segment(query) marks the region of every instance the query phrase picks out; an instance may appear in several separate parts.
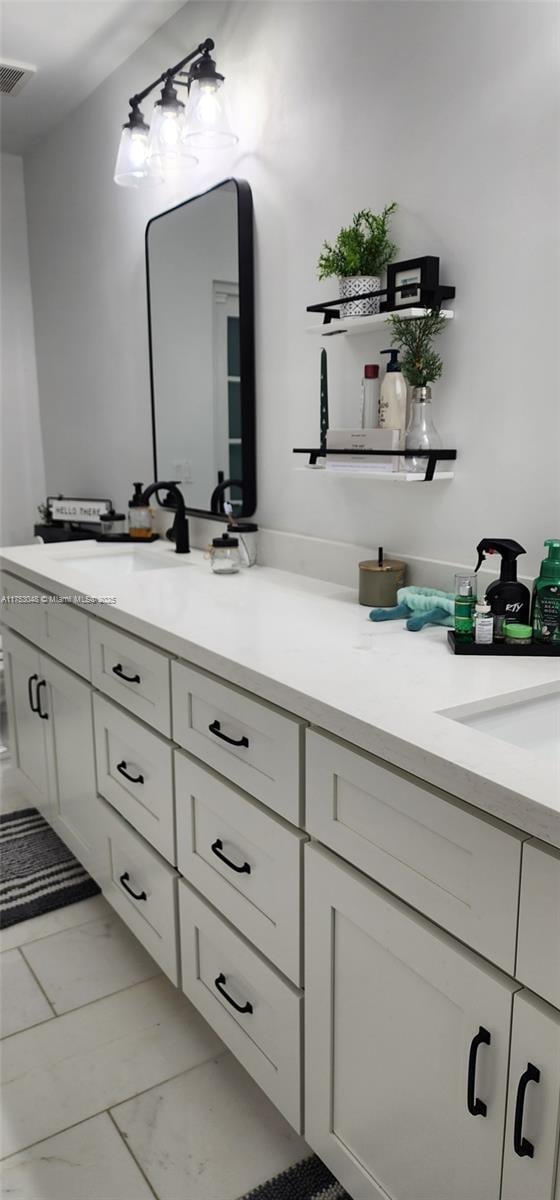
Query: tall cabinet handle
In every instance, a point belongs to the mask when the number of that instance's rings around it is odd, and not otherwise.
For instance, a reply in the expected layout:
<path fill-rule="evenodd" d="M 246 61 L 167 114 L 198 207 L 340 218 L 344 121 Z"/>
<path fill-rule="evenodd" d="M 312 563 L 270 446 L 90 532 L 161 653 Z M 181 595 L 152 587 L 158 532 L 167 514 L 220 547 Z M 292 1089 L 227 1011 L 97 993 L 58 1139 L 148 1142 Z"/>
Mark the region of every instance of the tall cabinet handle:
<path fill-rule="evenodd" d="M 491 1045 L 491 1035 L 484 1027 L 480 1026 L 478 1032 L 472 1039 L 469 1053 L 467 1083 L 467 1108 L 469 1113 L 473 1116 L 487 1117 L 487 1106 L 485 1102 L 476 1097 L 476 1079 L 477 1057 L 479 1047 L 483 1044 L 487 1045 Z"/>
<path fill-rule="evenodd" d="M 34 673 L 28 679 L 28 694 L 29 706 L 33 714 L 37 714 L 39 711 L 35 698 L 35 704 L 33 698 L 33 683 L 38 681 L 38 674 Z"/>
<path fill-rule="evenodd" d="M 41 719 L 48 720 L 49 716 L 48 712 L 43 712 L 41 705 L 41 689 L 47 686 L 47 683 L 45 679 L 41 679 L 37 685 L 36 693 L 37 707 L 37 712 Z"/>
<path fill-rule="evenodd" d="M 515 1153 L 520 1157 L 534 1158 L 534 1145 L 523 1136 L 523 1127 L 525 1096 L 527 1087 L 530 1082 L 539 1083 L 541 1078 L 540 1070 L 529 1062 L 526 1069 L 521 1075 L 518 1086 L 516 1100 L 513 1137 Z"/>

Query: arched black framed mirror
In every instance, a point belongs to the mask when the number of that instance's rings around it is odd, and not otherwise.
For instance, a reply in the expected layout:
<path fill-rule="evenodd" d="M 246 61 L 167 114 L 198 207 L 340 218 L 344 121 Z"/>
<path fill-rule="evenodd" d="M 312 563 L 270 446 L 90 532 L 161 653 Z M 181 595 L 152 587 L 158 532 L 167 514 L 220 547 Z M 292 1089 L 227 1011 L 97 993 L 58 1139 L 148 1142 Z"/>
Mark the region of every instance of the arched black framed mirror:
<path fill-rule="evenodd" d="M 229 493 L 236 516 L 250 517 L 256 509 L 253 227 L 252 195 L 248 182 L 229 178 L 211 189 L 150 219 L 145 238 L 154 469 L 154 479 L 176 479 L 184 495 L 187 511 L 195 515 L 210 517 L 211 496 L 220 481 L 233 480 Z"/>

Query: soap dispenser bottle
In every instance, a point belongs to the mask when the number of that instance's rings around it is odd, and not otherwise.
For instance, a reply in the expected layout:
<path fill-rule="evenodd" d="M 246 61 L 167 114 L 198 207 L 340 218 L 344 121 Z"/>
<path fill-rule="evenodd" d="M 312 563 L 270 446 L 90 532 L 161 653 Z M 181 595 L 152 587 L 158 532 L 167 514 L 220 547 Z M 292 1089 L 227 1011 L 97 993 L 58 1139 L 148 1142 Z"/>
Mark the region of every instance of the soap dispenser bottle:
<path fill-rule="evenodd" d="M 152 516 L 150 508 L 143 499 L 143 486 L 142 482 L 135 482 L 133 496 L 129 502 L 128 515 L 129 536 L 132 538 L 150 538 L 152 534 Z"/>
<path fill-rule="evenodd" d="M 381 352 L 390 356 L 380 390 L 379 413 L 379 427 L 406 430 L 407 397 L 407 384 L 400 368 L 398 349 L 389 349 Z"/>
<path fill-rule="evenodd" d="M 517 557 L 526 552 L 520 544 L 510 539 L 482 539 L 477 546 L 478 559 L 475 571 L 479 569 L 487 554 L 499 554 L 501 558 L 500 578 L 489 585 L 486 591 L 486 601 L 490 606 L 494 617 L 503 613 L 504 623 L 513 622 L 527 625 L 529 621 L 530 605 L 530 596 L 529 589 L 517 579 Z M 505 604 L 505 612 L 501 606 Z"/>
<path fill-rule="evenodd" d="M 548 557 L 542 560 L 539 575 L 534 582 L 532 624 L 535 641 L 560 646 L 560 539 L 548 539 L 543 543 L 548 549 Z"/>

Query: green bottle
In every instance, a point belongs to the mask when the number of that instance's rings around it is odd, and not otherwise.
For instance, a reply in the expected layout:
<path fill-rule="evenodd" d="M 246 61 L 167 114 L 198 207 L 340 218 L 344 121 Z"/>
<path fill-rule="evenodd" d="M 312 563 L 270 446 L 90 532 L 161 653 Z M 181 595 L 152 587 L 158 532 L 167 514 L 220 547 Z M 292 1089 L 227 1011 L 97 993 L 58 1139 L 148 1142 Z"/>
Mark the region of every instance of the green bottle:
<path fill-rule="evenodd" d="M 543 543 L 548 549 L 548 557 L 541 562 L 540 573 L 534 583 L 532 620 L 533 632 L 536 641 L 556 645 L 560 645 L 560 539 L 548 539 Z"/>
<path fill-rule="evenodd" d="M 475 598 L 473 593 L 472 576 L 461 574 L 455 574 L 454 628 L 456 642 L 466 643 L 474 641 L 474 620 Z"/>

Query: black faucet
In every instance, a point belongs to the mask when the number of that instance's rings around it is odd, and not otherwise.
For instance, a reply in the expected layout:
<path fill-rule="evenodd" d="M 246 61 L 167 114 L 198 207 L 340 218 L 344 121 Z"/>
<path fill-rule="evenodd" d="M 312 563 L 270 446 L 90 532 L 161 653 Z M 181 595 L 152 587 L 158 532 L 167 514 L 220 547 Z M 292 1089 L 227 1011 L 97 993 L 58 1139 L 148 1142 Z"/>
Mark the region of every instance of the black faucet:
<path fill-rule="evenodd" d="M 214 514 L 224 513 L 224 506 L 225 492 L 232 487 L 236 487 L 240 489 L 242 494 L 243 484 L 242 480 L 233 479 L 220 480 L 211 495 L 210 507 L 210 511 Z"/>
<path fill-rule="evenodd" d="M 151 494 L 165 488 L 175 500 L 176 513 L 171 532 L 174 536 L 175 542 L 175 553 L 182 554 L 190 552 L 189 533 L 189 526 L 186 514 L 184 498 L 175 481 L 156 481 L 147 487 L 142 494 L 142 503 L 147 504 Z"/>

